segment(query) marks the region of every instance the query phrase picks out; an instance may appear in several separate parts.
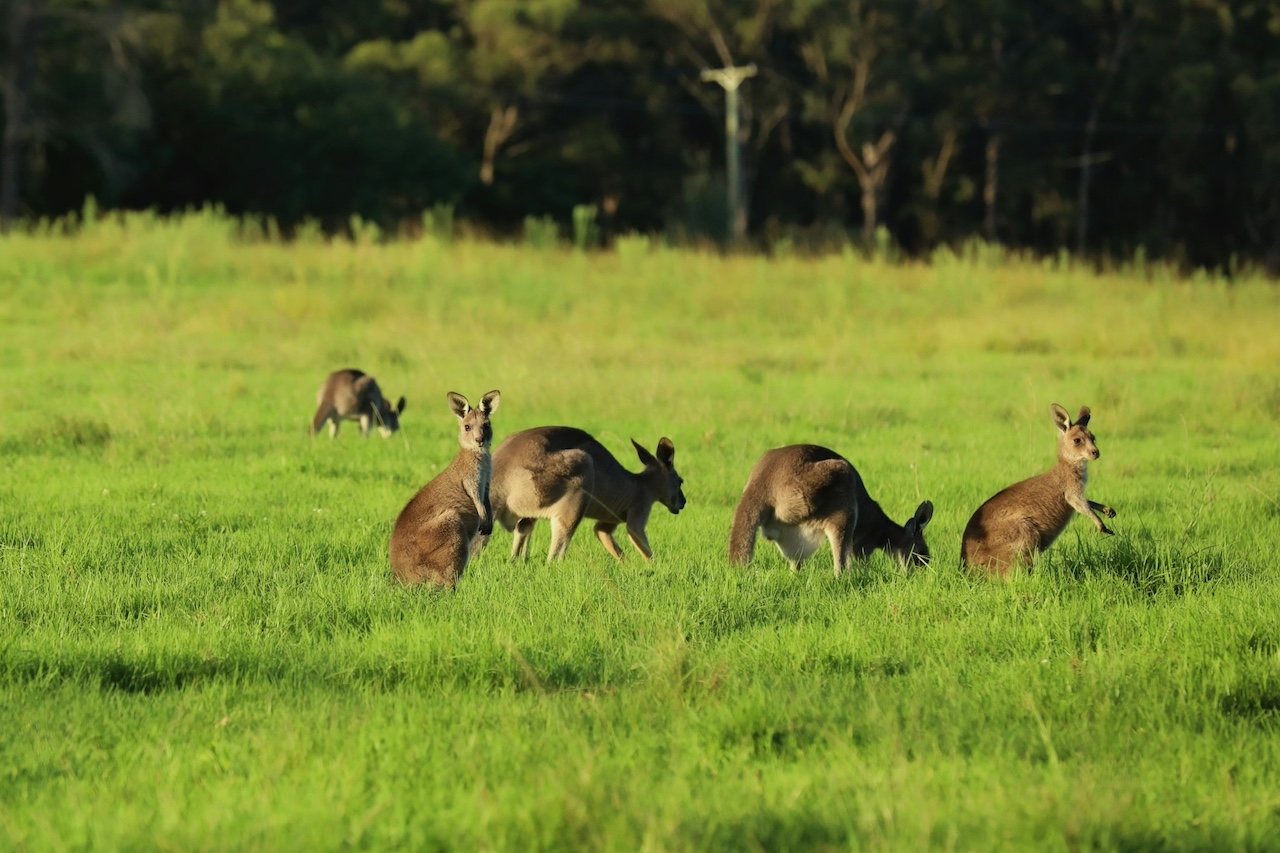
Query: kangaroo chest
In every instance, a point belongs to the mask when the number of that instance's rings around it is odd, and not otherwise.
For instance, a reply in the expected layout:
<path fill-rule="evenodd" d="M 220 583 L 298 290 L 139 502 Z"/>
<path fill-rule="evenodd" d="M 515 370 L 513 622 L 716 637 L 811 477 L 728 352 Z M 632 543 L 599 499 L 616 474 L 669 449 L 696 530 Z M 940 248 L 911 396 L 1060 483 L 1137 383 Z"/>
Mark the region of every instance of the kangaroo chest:
<path fill-rule="evenodd" d="M 486 453 L 479 456 L 476 477 L 476 484 L 477 494 L 483 498 L 489 494 L 490 486 L 492 478 L 492 460 L 490 454 Z"/>

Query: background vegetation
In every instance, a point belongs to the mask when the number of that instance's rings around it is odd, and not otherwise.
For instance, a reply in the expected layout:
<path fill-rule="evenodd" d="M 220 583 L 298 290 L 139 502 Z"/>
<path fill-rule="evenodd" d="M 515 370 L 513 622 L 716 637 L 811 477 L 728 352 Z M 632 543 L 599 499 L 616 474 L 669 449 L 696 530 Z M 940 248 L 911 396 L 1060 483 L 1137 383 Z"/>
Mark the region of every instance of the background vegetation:
<path fill-rule="evenodd" d="M 550 217 L 566 232 L 576 207 L 595 211 L 598 241 L 633 230 L 685 239 L 721 238 L 724 220 L 724 92 L 699 78 L 702 69 L 754 63 L 759 72 L 741 87 L 750 233 L 759 245 L 839 245 L 849 233 L 870 244 L 874 232 L 918 255 L 974 237 L 1052 256 L 1062 247 L 1080 256 L 1151 257 L 1233 273 L 1247 261 L 1280 268 L 1280 6 L 1244 0 L 665 0 L 6 0 L 0 13 L 0 118 L 5 129 L 0 216 L 46 217 L 78 210 L 89 193 L 107 207 L 176 211 L 218 202 L 234 213 L 273 217 L 287 233 L 311 219 L 330 231 L 349 230 L 353 214 L 385 231 L 420 228 L 422 212 L 442 204 L 481 230 L 516 234 L 527 217 Z"/>
<path fill-rule="evenodd" d="M 1159 263 L 1101 275 L 1066 262 L 1030 260 L 977 244 L 905 266 L 851 252 L 822 259 L 712 256 L 624 238 L 610 254 L 436 240 L 275 242 L 208 212 L 183 218 L 93 217 L 77 237 L 31 231 L 0 239 L 0 681 L 0 842 L 7 849 L 751 849 L 1274 849 L 1280 830 L 1280 588 L 1274 554 L 1280 508 L 1279 296 L 1271 284 L 1245 276 L 1181 279 Z M 502 532 L 450 595 L 403 590 L 392 582 L 385 551 L 394 514 L 457 449 L 444 392 L 502 389 L 497 435 L 556 421 L 587 427 L 626 461 L 627 439 L 674 438 L 690 506 L 649 525 L 657 559 L 616 564 L 585 534 L 562 565 L 508 563 Z M 928 533 L 935 564 L 908 577 L 882 555 L 834 580 L 823 553 L 799 576 L 766 547 L 747 571 L 728 566 L 725 550 L 731 512 L 751 464 L 769 446 L 823 442 L 851 458 L 888 512 L 900 520 L 925 496 L 938 506 Z M 1102 457 L 1091 469 L 1090 493 L 1119 509 L 1112 539 L 1077 521 L 1032 573 L 1003 585 L 968 579 L 957 569 L 960 532 L 971 510 L 998 488 L 1050 464 L 1054 437 L 1047 405 L 1092 405 Z M 306 439 L 316 389 L 328 370 L 353 364 L 376 374 L 388 392 L 409 397 L 404 429 L 394 440 Z"/>

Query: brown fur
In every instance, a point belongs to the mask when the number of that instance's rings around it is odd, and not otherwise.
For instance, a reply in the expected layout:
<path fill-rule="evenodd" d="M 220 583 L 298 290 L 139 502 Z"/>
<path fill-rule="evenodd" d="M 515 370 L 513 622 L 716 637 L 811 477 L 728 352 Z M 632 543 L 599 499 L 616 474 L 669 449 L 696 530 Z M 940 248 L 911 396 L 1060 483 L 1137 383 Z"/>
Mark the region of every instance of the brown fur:
<path fill-rule="evenodd" d="M 827 540 L 832 547 L 835 576 L 839 576 L 852 559 L 865 560 L 874 549 L 883 549 L 905 564 L 925 565 L 930 555 L 922 532 L 934 514 L 931 502 L 923 501 L 905 526 L 893 523 L 868 493 L 858 472 L 847 460 L 831 450 L 813 445 L 794 445 L 767 451 L 752 469 L 735 513 L 729 544 L 730 562 L 746 565 L 753 557 L 757 528 L 761 530 L 765 539 L 774 542 L 795 572 Z"/>
<path fill-rule="evenodd" d="M 616 560 L 624 559 L 613 532 L 624 523 L 631 543 L 648 560 L 653 554 L 645 530 L 654 502 L 660 502 L 676 515 L 686 505 L 681 479 L 674 467 L 674 446 L 669 438 L 660 438 L 656 456 L 632 440 L 644 470 L 638 474 L 627 471 L 598 441 L 582 430 L 569 427 L 541 427 L 509 435 L 495 451 L 492 496 L 495 518 L 505 529 L 514 531 L 512 557 L 527 558 L 529 537 L 539 517 L 550 519 L 552 534 L 548 560 L 562 559 L 582 518 L 595 519 L 594 534 Z"/>
<path fill-rule="evenodd" d="M 1087 428 L 1091 416 L 1089 407 L 1081 407 L 1074 424 L 1060 404 L 1053 404 L 1050 410 L 1059 432 L 1057 447 L 1058 463 L 1048 471 L 1005 488 L 982 504 L 969 520 L 964 532 L 961 552 L 962 562 L 967 566 L 1007 578 L 1014 568 L 1029 565 L 1035 555 L 1047 549 L 1065 529 L 1075 512 L 1086 515 L 1104 535 L 1113 535 L 1096 513 L 1112 518 L 1116 515 L 1114 509 L 1086 499 L 1087 464 L 1101 457 L 1094 436 Z"/>
<path fill-rule="evenodd" d="M 408 586 L 424 582 L 440 588 L 453 588 L 462 574 L 478 537 L 485 537 L 493 530 L 490 498 L 492 428 L 489 417 L 499 407 L 500 395 L 496 390 L 485 395 L 474 409 L 462 395 L 450 392 L 448 396 L 452 410 L 459 420 L 459 451 L 450 465 L 419 491 L 403 509 L 396 520 L 389 546 L 390 563 L 397 578 Z"/>
<path fill-rule="evenodd" d="M 372 426 L 376 426 L 383 437 L 389 437 L 399 429 L 399 416 L 404 410 L 406 402 L 404 397 L 400 397 L 396 406 L 392 406 L 384 397 L 375 379 L 359 370 L 347 369 L 334 372 L 329 375 L 317 393 L 317 409 L 311 424 L 310 433 L 313 437 L 329 421 L 331 438 L 336 438 L 341 420 L 359 420 L 361 437 L 367 437 Z"/>

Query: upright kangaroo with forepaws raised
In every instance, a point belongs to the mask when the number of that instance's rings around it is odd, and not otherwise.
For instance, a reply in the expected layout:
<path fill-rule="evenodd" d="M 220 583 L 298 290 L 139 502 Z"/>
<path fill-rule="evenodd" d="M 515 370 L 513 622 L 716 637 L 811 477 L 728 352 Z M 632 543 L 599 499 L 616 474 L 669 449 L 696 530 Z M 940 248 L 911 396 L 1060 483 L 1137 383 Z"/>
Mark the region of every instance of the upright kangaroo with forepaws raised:
<path fill-rule="evenodd" d="M 493 516 L 489 497 L 492 465 L 490 451 L 492 432 L 490 417 L 500 403 L 500 392 L 495 390 L 486 394 L 474 409 L 462 395 L 452 392 L 447 395 L 452 410 L 459 420 L 459 451 L 450 465 L 419 491 L 403 509 L 396 520 L 389 546 L 390 561 L 398 580 L 410 585 L 426 581 L 437 587 L 453 588 L 462 574 L 477 538 L 486 537 L 492 530 Z"/>
<path fill-rule="evenodd" d="M 767 451 L 753 468 L 736 509 L 729 544 L 730 562 L 745 565 L 752 559 L 757 528 L 766 540 L 773 541 L 795 571 L 827 540 L 832 547 L 835 577 L 839 577 L 852 559 L 865 560 L 874 549 L 883 549 L 904 564 L 925 565 L 930 554 L 922 532 L 933 516 L 933 503 L 924 500 L 904 526 L 894 523 L 868 493 L 858 472 L 848 461 L 834 451 L 815 445 L 793 445 Z"/>
<path fill-rule="evenodd" d="M 313 436 L 322 429 L 327 420 L 330 425 L 330 437 L 336 438 L 341 420 L 359 420 L 361 437 L 367 437 L 372 426 L 376 426 L 383 437 L 389 437 L 399 429 L 399 416 L 404 410 L 406 402 L 402 395 L 394 407 L 384 397 L 375 379 L 359 370 L 347 369 L 331 373 L 319 390 L 317 396 L 317 409 L 312 421 L 310 432 Z"/>
<path fill-rule="evenodd" d="M 687 504 L 682 489 L 683 480 L 674 468 L 674 445 L 668 437 L 660 438 L 655 455 L 631 440 L 644 470 L 638 474 L 627 471 L 598 441 L 582 430 L 569 427 L 541 427 L 509 435 L 493 453 L 494 478 L 492 496 L 495 518 L 505 529 L 514 531 L 512 557 L 527 557 L 530 534 L 539 518 L 551 519 L 551 543 L 547 560 L 562 559 L 582 518 L 596 519 L 595 534 L 614 559 L 624 559 L 613 532 L 624 523 L 631 542 L 647 560 L 654 555 L 644 532 L 654 503 L 660 502 L 676 515 Z"/>
<path fill-rule="evenodd" d="M 1053 420 L 1059 431 L 1057 446 L 1058 463 L 1046 472 L 1007 487 L 983 503 L 973 515 L 964 529 L 961 556 L 965 565 L 1005 577 L 1016 567 L 1029 565 L 1035 555 L 1047 549 L 1065 529 L 1075 512 L 1086 515 L 1105 536 L 1114 534 L 1095 513 L 1114 519 L 1116 513 L 1110 507 L 1088 500 L 1086 494 L 1088 463 L 1101 457 L 1094 436 L 1088 429 L 1091 413 L 1089 407 L 1081 407 L 1074 424 L 1064 408 L 1054 403 L 1051 407 Z"/>

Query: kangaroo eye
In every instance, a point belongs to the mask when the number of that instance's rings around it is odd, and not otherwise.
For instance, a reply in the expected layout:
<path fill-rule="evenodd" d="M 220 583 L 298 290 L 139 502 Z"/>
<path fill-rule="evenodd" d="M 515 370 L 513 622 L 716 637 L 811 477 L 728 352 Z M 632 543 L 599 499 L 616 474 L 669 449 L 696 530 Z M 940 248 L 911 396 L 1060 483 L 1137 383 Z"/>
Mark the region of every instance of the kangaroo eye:
<path fill-rule="evenodd" d="M 467 431 L 471 431 L 472 427 L 470 424 L 466 424 L 468 425 L 464 425 L 464 430 Z M 1077 439 L 1077 443 L 1079 443 L 1078 441 Z"/>
<path fill-rule="evenodd" d="M 1079 445 L 1082 443 L 1082 439 L 1081 439 L 1077 437 L 1077 438 L 1074 439 L 1074 443 L 1075 445 Z"/>

